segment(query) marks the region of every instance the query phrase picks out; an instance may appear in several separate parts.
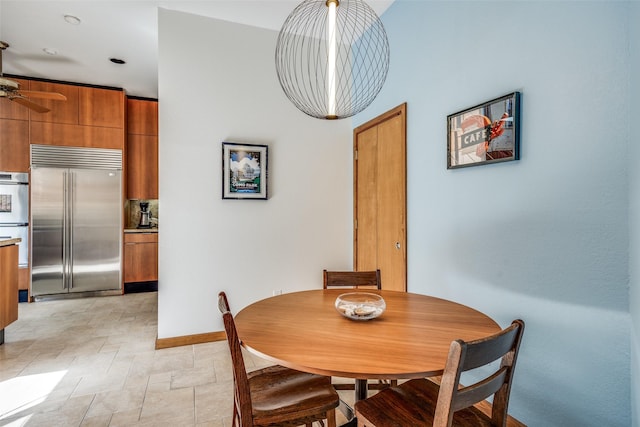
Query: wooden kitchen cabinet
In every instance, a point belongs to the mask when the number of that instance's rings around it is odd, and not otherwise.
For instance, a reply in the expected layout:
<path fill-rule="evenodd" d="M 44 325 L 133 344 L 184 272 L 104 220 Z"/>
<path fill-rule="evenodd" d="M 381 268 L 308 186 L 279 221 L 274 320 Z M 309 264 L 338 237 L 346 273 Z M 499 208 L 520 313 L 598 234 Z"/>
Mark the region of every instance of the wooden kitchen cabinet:
<path fill-rule="evenodd" d="M 31 123 L 30 132 L 31 144 L 57 145 L 62 146 L 77 147 L 123 149 L 125 144 L 124 123 L 124 92 L 120 90 L 89 87 L 81 87 L 72 85 L 47 83 L 48 86 L 42 86 L 43 89 L 59 92 L 67 96 L 67 101 L 57 101 L 61 105 L 50 106 L 52 115 L 48 117 L 36 117 L 35 113 L 31 113 Z M 30 85 L 42 84 L 34 81 Z"/>
<path fill-rule="evenodd" d="M 154 100 L 128 99 L 127 104 L 127 158 L 126 162 L 127 168 L 127 199 L 158 199 L 158 103 Z"/>
<path fill-rule="evenodd" d="M 67 97 L 67 101 L 37 100 L 42 105 L 52 110 L 42 114 L 31 112 L 30 117 L 29 137 L 31 144 L 37 144 L 97 148 L 124 149 L 125 143 L 125 110 L 124 91 L 120 89 L 112 89 L 71 84 L 32 80 L 29 85 L 32 90 L 61 93 Z"/>
<path fill-rule="evenodd" d="M 0 98 L 0 170 L 23 172 L 29 172 L 29 144 L 37 144 L 116 149 L 124 150 L 126 142 L 126 118 L 125 113 L 126 101 L 124 90 L 117 88 L 96 87 L 79 84 L 32 79 L 12 78 L 17 81 L 21 89 L 37 91 L 61 93 L 66 97 L 66 101 L 62 101 L 39 98 L 32 99 L 38 104 L 50 109 L 47 113 L 38 113 L 7 99 Z"/>
<path fill-rule="evenodd" d="M 8 325 L 17 320 L 18 316 L 18 246 L 14 244 L 6 246 L 0 246 L 0 331 Z"/>
<path fill-rule="evenodd" d="M 39 99 L 36 102 L 50 109 L 48 113 L 31 112 L 31 120 L 37 122 L 43 122 L 60 124 L 99 127 L 106 127 L 124 129 L 124 91 L 117 89 L 108 89 L 104 88 L 34 80 L 30 82 L 31 90 L 60 93 L 67 97 L 66 101 Z"/>
<path fill-rule="evenodd" d="M 157 136 L 137 135 L 129 134 L 127 144 L 127 195 L 129 199 L 158 199 L 158 141 Z"/>
<path fill-rule="evenodd" d="M 67 84 L 33 80 L 30 83 L 30 90 L 48 92 L 59 93 L 67 97 L 66 101 L 42 99 L 34 99 L 35 102 L 51 110 L 46 113 L 40 113 L 33 111 L 30 112 L 31 121 L 64 124 L 75 125 L 79 125 L 79 97 L 78 86 Z"/>
<path fill-rule="evenodd" d="M 0 170 L 10 172 L 28 172 L 30 155 L 29 150 L 29 109 L 23 105 L 13 102 L 6 98 L 0 98 Z M 11 78 L 11 80 L 16 81 L 21 89 L 29 90 L 29 80 Z"/>
<path fill-rule="evenodd" d="M 20 120 L 0 119 L 0 170 L 10 172 L 28 172 L 30 164 L 29 129 L 29 122 L 25 120 Z"/>
<path fill-rule="evenodd" d="M 90 87 L 79 87 L 79 125 L 117 128 L 122 129 L 125 123 L 125 101 L 124 92 L 120 90 L 107 89 Z"/>
<path fill-rule="evenodd" d="M 37 144 L 94 148 L 123 149 L 124 143 L 124 134 L 122 129 L 104 127 L 38 122 L 31 121 L 31 144 Z"/>
<path fill-rule="evenodd" d="M 151 233 L 124 233 L 124 258 L 123 275 L 125 283 L 137 282 L 154 281 L 158 281 L 158 235 L 156 231 Z"/>
<path fill-rule="evenodd" d="M 158 101 L 152 100 L 129 98 L 127 101 L 127 134 L 148 135 L 158 135 Z"/>

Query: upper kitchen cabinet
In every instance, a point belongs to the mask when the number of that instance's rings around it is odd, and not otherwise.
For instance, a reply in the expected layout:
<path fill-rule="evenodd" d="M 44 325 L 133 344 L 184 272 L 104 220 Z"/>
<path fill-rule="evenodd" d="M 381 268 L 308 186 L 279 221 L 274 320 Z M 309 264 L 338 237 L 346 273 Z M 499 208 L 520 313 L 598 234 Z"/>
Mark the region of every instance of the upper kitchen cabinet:
<path fill-rule="evenodd" d="M 140 99 L 127 99 L 127 199 L 158 199 L 158 102 L 154 100 Z"/>
<path fill-rule="evenodd" d="M 28 172 L 29 168 L 29 108 L 5 98 L 0 98 L 0 170 L 10 172 Z M 29 90 L 29 80 L 11 78 L 18 83 L 20 88 L 24 90 Z"/>
<path fill-rule="evenodd" d="M 79 109 L 78 86 L 66 84 L 38 81 L 34 80 L 30 82 L 31 86 L 31 90 L 47 92 L 59 93 L 67 97 L 66 101 L 42 99 L 37 99 L 37 103 L 51 110 L 46 113 L 39 113 L 31 111 L 31 121 L 64 124 L 71 124 L 76 125 L 79 123 L 78 114 Z"/>
<path fill-rule="evenodd" d="M 28 172 L 30 155 L 29 148 L 29 130 L 28 121 L 22 120 L 0 119 L 0 170 L 10 172 Z"/>
<path fill-rule="evenodd" d="M 51 101 L 43 100 L 42 104 L 52 110 L 48 113 L 40 114 L 32 112 L 30 116 L 30 144 L 37 144 L 82 147 L 120 149 L 124 149 L 125 141 L 125 102 L 124 91 L 120 89 L 104 88 L 31 80 L 31 90 L 38 90 L 61 93 L 67 97 L 67 101 Z"/>
<path fill-rule="evenodd" d="M 158 136 L 158 102 L 154 100 L 148 100 L 134 99 L 130 98 L 127 102 L 127 114 L 128 118 L 127 123 L 127 133 L 129 134 Z"/>
<path fill-rule="evenodd" d="M 129 134 L 127 142 L 127 199 L 158 199 L 158 141 L 157 136 L 137 135 Z"/>
<path fill-rule="evenodd" d="M 119 128 L 123 128 L 125 120 L 124 115 L 125 97 L 123 91 L 88 87 L 79 87 L 79 125 Z"/>
<path fill-rule="evenodd" d="M 94 148 L 123 149 L 125 136 L 122 129 L 103 127 L 61 124 L 31 121 L 31 134 L 30 138 L 32 144 L 81 147 Z"/>
<path fill-rule="evenodd" d="M 28 172 L 30 161 L 30 144 L 119 149 L 124 151 L 126 138 L 125 129 L 125 110 L 126 102 L 124 90 L 116 88 L 92 87 L 78 84 L 12 77 L 11 80 L 18 82 L 20 89 L 63 94 L 67 99 L 62 101 L 34 97 L 33 101 L 49 109 L 47 113 L 38 113 L 22 105 L 0 97 L 0 170 L 11 172 Z"/>

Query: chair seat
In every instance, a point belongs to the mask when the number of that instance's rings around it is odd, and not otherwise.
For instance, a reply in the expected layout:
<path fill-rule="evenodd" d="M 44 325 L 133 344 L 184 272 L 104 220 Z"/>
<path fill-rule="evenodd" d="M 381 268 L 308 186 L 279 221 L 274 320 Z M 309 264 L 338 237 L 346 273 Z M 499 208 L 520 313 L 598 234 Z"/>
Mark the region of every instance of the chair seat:
<path fill-rule="evenodd" d="M 435 409 L 439 391 L 439 385 L 427 379 L 414 379 L 406 382 L 396 387 L 390 387 L 365 400 L 356 402 L 355 407 L 358 418 L 358 426 L 385 427 L 429 426 L 433 424 Z M 453 426 L 464 427 L 472 427 L 492 426 L 490 418 L 473 406 L 456 412 L 453 418 Z M 395 410 L 389 411 L 389 407 Z"/>
<path fill-rule="evenodd" d="M 281 366 L 272 366 L 248 373 L 249 384 L 251 395 L 254 425 L 264 426 L 274 424 L 281 426 L 292 426 L 304 424 L 323 419 L 319 413 L 335 408 L 339 398 L 337 393 L 332 386 L 330 377 L 321 376 L 294 370 Z"/>

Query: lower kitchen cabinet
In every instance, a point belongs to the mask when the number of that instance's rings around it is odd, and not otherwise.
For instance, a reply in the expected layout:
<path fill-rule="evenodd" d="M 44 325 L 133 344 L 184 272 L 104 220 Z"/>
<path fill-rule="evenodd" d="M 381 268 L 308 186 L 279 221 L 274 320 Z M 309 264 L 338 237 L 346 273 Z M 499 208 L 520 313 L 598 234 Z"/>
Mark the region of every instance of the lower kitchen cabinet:
<path fill-rule="evenodd" d="M 124 233 L 124 259 L 123 274 L 125 283 L 137 282 L 158 281 L 158 235 L 156 231 L 149 233 Z"/>
<path fill-rule="evenodd" d="M 18 246 L 14 244 L 7 246 L 0 246 L 0 344 L 4 343 L 4 328 L 13 322 L 18 319 Z"/>

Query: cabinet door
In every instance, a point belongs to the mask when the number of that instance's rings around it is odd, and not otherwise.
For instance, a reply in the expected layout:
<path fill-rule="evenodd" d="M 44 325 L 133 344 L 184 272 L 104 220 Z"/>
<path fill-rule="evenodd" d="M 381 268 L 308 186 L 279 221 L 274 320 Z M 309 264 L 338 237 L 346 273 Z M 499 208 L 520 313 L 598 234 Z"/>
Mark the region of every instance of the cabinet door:
<path fill-rule="evenodd" d="M 127 134 L 148 135 L 158 136 L 158 101 L 147 100 L 128 99 L 127 104 Z"/>
<path fill-rule="evenodd" d="M 41 122 L 67 124 L 72 124 L 77 125 L 79 121 L 78 115 L 79 111 L 78 102 L 78 86 L 66 84 L 37 81 L 30 81 L 30 90 L 39 91 L 60 93 L 68 99 L 64 101 L 41 99 L 34 99 L 35 102 L 51 110 L 46 113 L 39 113 L 31 111 L 30 115 L 32 121 Z"/>
<path fill-rule="evenodd" d="M 158 140 L 157 136 L 138 135 L 129 134 L 127 145 L 127 195 L 129 199 L 158 199 Z"/>
<path fill-rule="evenodd" d="M 108 127 L 124 129 L 125 118 L 124 115 L 124 108 L 125 104 L 123 91 L 88 87 L 79 87 L 79 121 L 80 125 Z"/>
<path fill-rule="evenodd" d="M 0 329 L 3 329 L 18 318 L 18 245 L 11 245 L 9 246 L 0 247 Z"/>
<path fill-rule="evenodd" d="M 29 150 L 29 130 L 28 121 L 24 120 L 18 120 L 0 119 L 0 170 L 11 172 L 28 172 L 30 155 Z"/>
<path fill-rule="evenodd" d="M 158 246 L 157 242 L 125 242 L 124 253 L 124 283 L 151 281 L 158 280 Z"/>
<path fill-rule="evenodd" d="M 125 139 L 123 129 L 105 127 L 39 122 L 31 121 L 31 144 L 85 147 L 119 149 L 123 150 Z"/>
<path fill-rule="evenodd" d="M 28 172 L 29 168 L 29 130 L 28 126 L 29 112 L 30 111 L 27 107 L 11 101 L 6 98 L 0 98 L 0 170 L 11 172 Z M 30 86 L 29 80 L 11 79 L 19 84 L 19 88 L 28 90 Z"/>

